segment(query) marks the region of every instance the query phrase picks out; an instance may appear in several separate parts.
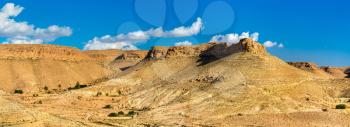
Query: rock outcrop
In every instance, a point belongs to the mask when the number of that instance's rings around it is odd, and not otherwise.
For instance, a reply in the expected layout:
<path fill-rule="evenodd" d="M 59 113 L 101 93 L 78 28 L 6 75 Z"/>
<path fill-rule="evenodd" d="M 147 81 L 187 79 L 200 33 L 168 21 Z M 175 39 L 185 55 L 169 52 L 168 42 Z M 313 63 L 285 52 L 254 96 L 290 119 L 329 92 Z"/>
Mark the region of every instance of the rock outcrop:
<path fill-rule="evenodd" d="M 243 39 L 238 43 L 239 47 L 240 47 L 244 50 L 242 51 L 249 52 L 255 54 L 265 54 L 267 53 L 265 47 L 259 43 L 255 42 L 253 42 L 255 41 L 249 38 L 245 38 L 247 39 Z"/>
<path fill-rule="evenodd" d="M 319 76 L 325 77 L 338 78 L 344 78 L 348 77 L 349 73 L 348 75 L 346 71 L 347 69 L 347 67 L 334 67 L 326 66 L 318 67 L 318 65 L 314 63 L 310 62 L 286 62 L 289 64 L 295 67 L 303 70 L 308 71 L 315 74 Z"/>
<path fill-rule="evenodd" d="M 177 57 L 194 57 L 201 56 L 213 58 L 221 58 L 234 53 L 241 52 L 246 52 L 258 55 L 264 55 L 267 53 L 265 47 L 259 43 L 254 41 L 249 38 L 245 38 L 247 39 L 242 39 L 239 43 L 235 44 L 222 43 L 212 42 L 205 44 L 198 45 L 194 46 L 180 46 L 166 47 L 156 46 L 152 48 L 149 52 L 147 57 L 145 58 L 156 59 L 168 58 Z"/>
<path fill-rule="evenodd" d="M 148 52 L 149 51 L 141 50 L 129 50 L 131 51 L 126 51 L 117 57 L 116 60 L 122 59 L 120 60 L 133 60 L 144 59 L 146 56 Z"/>
<path fill-rule="evenodd" d="M 308 71 L 317 70 L 319 69 L 317 65 L 317 64 L 310 62 L 287 62 L 288 64 L 300 69 Z"/>
<path fill-rule="evenodd" d="M 350 67 L 332 67 L 326 66 L 324 67 L 320 67 L 322 70 L 326 72 L 335 77 L 340 78 L 349 78 L 350 72 Z"/>
<path fill-rule="evenodd" d="M 88 55 L 90 57 L 96 60 L 107 62 L 111 62 L 112 61 L 118 56 L 124 53 L 125 51 L 114 49 L 116 50 L 91 50 L 83 51 L 83 53 Z"/>

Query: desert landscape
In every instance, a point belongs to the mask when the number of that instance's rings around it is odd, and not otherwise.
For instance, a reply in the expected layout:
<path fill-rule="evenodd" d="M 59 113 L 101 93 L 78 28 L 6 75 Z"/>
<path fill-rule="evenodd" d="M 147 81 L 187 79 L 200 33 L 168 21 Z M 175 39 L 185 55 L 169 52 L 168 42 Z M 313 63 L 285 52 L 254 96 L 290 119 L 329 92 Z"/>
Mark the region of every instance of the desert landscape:
<path fill-rule="evenodd" d="M 283 1 L 267 0 L 104 0 L 0 0 L 0 127 L 350 127 L 350 45 L 348 38 L 350 31 L 350 1 L 342 0 L 307 1 L 303 0 Z"/>
<path fill-rule="evenodd" d="M 315 63 L 303 62 L 286 62 L 270 54 L 263 45 L 247 37 L 236 44 L 213 42 L 190 46 L 178 46 L 168 47 L 156 46 L 148 51 L 137 50 L 125 51 L 119 50 L 81 51 L 75 48 L 52 45 L 0 45 L 1 57 L 1 73 L 0 78 L 2 82 L 0 95 L 0 126 L 21 126 L 25 127 L 34 126 L 133 126 L 219 126 L 349 126 L 349 101 L 350 80 L 348 79 L 349 67 L 318 67 Z"/>

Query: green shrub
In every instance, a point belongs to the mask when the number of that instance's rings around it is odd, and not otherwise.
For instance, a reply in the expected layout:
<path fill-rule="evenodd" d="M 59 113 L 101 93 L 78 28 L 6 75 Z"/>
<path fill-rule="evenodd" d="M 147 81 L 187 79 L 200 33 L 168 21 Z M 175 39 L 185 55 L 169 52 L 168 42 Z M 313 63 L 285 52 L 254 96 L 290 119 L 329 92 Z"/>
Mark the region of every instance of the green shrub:
<path fill-rule="evenodd" d="M 113 112 L 108 115 L 108 117 L 117 117 L 124 116 L 124 112 L 120 111 L 117 113 Z"/>
<path fill-rule="evenodd" d="M 111 105 L 106 105 L 102 108 L 106 109 L 110 109 L 114 107 Z"/>
<path fill-rule="evenodd" d="M 124 115 L 124 112 L 123 111 L 119 111 L 118 114 L 119 115 Z"/>
<path fill-rule="evenodd" d="M 344 104 L 338 104 L 337 106 L 336 104 L 336 109 L 346 109 L 346 105 Z"/>
<path fill-rule="evenodd" d="M 118 117 L 119 115 L 117 113 L 113 112 L 109 114 L 108 117 Z"/>
<path fill-rule="evenodd" d="M 23 90 L 19 89 L 17 89 L 13 92 L 16 94 L 23 94 Z"/>
<path fill-rule="evenodd" d="M 102 94 L 102 92 L 97 92 L 96 97 L 103 95 Z"/>
<path fill-rule="evenodd" d="M 75 83 L 77 84 L 73 87 L 69 87 L 68 90 L 72 90 L 84 88 L 88 86 L 89 85 L 83 85 L 79 83 L 79 81 Z"/>
<path fill-rule="evenodd" d="M 45 91 L 48 91 L 49 89 L 46 85 L 44 88 Z"/>
<path fill-rule="evenodd" d="M 129 111 L 127 115 L 128 116 L 133 116 L 137 114 L 135 111 Z"/>

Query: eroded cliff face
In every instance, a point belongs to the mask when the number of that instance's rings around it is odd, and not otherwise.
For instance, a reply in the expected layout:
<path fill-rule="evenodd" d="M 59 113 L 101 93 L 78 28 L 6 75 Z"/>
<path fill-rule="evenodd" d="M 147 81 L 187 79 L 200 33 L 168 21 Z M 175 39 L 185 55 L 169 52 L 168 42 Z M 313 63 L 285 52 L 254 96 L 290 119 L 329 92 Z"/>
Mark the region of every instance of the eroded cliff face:
<path fill-rule="evenodd" d="M 116 60 L 135 60 L 144 59 L 146 56 L 148 52 L 149 51 L 143 50 L 129 50 L 131 51 L 126 51 L 123 53 L 119 55 L 118 56 L 117 58 L 116 56 Z"/>
<path fill-rule="evenodd" d="M 242 39 L 239 43 L 235 44 L 222 43 L 210 42 L 210 43 L 193 46 L 180 46 L 166 47 L 156 46 L 152 48 L 149 52 L 147 57 L 145 58 L 154 59 L 159 59 L 177 57 L 195 57 L 200 56 L 217 58 L 221 58 L 234 53 L 241 52 L 247 52 L 258 55 L 264 55 L 267 53 L 265 47 L 259 43 L 255 42 L 251 39 L 247 38 L 246 39 Z"/>
<path fill-rule="evenodd" d="M 124 53 L 126 51 L 115 49 L 111 50 L 91 50 L 83 51 L 83 53 L 96 60 L 97 60 L 108 63 L 111 62 L 116 59 L 116 57 Z"/>

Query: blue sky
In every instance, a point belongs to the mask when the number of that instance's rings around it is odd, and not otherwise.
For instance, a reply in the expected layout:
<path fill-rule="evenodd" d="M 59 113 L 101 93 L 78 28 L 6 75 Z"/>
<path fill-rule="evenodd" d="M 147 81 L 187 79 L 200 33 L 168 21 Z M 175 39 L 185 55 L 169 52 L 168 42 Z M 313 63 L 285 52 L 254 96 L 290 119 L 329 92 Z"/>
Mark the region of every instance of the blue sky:
<path fill-rule="evenodd" d="M 30 39 L 40 37 L 44 38 L 42 43 L 54 44 L 72 46 L 83 49 L 85 45 L 95 37 L 99 40 L 106 35 L 114 36 L 140 30 L 145 31 L 161 27 L 164 33 L 169 33 L 176 28 L 183 26 L 189 27 L 201 19 L 203 29 L 198 33 L 190 34 L 184 36 L 165 34 L 161 37 L 156 36 L 146 39 L 142 42 L 133 43 L 132 45 L 140 49 L 148 49 L 154 45 L 160 45 L 169 46 L 173 45 L 177 42 L 182 42 L 187 41 L 193 44 L 204 43 L 210 41 L 214 35 L 224 35 L 232 33 L 242 34 L 242 32 L 259 33 L 259 42 L 263 43 L 267 41 L 275 42 L 285 45 L 281 49 L 277 45 L 267 49 L 273 54 L 287 61 L 308 61 L 315 62 L 321 65 L 343 66 L 350 65 L 350 44 L 347 37 L 350 33 L 350 2 L 345 0 L 296 0 L 292 1 L 272 0 L 169 0 L 101 0 L 97 1 L 89 0 L 37 0 L 33 1 L 25 0 L 0 0 L 1 7 L 8 3 L 12 3 L 24 8 L 19 15 L 12 18 L 17 22 L 25 22 L 36 27 L 45 29 L 50 26 L 57 25 L 60 32 L 45 31 L 40 33 L 27 35 Z M 18 39 L 18 36 L 14 37 L 11 35 L 2 36 L 0 31 L 0 41 L 5 42 L 13 38 Z M 67 28 L 72 32 L 67 34 Z"/>

